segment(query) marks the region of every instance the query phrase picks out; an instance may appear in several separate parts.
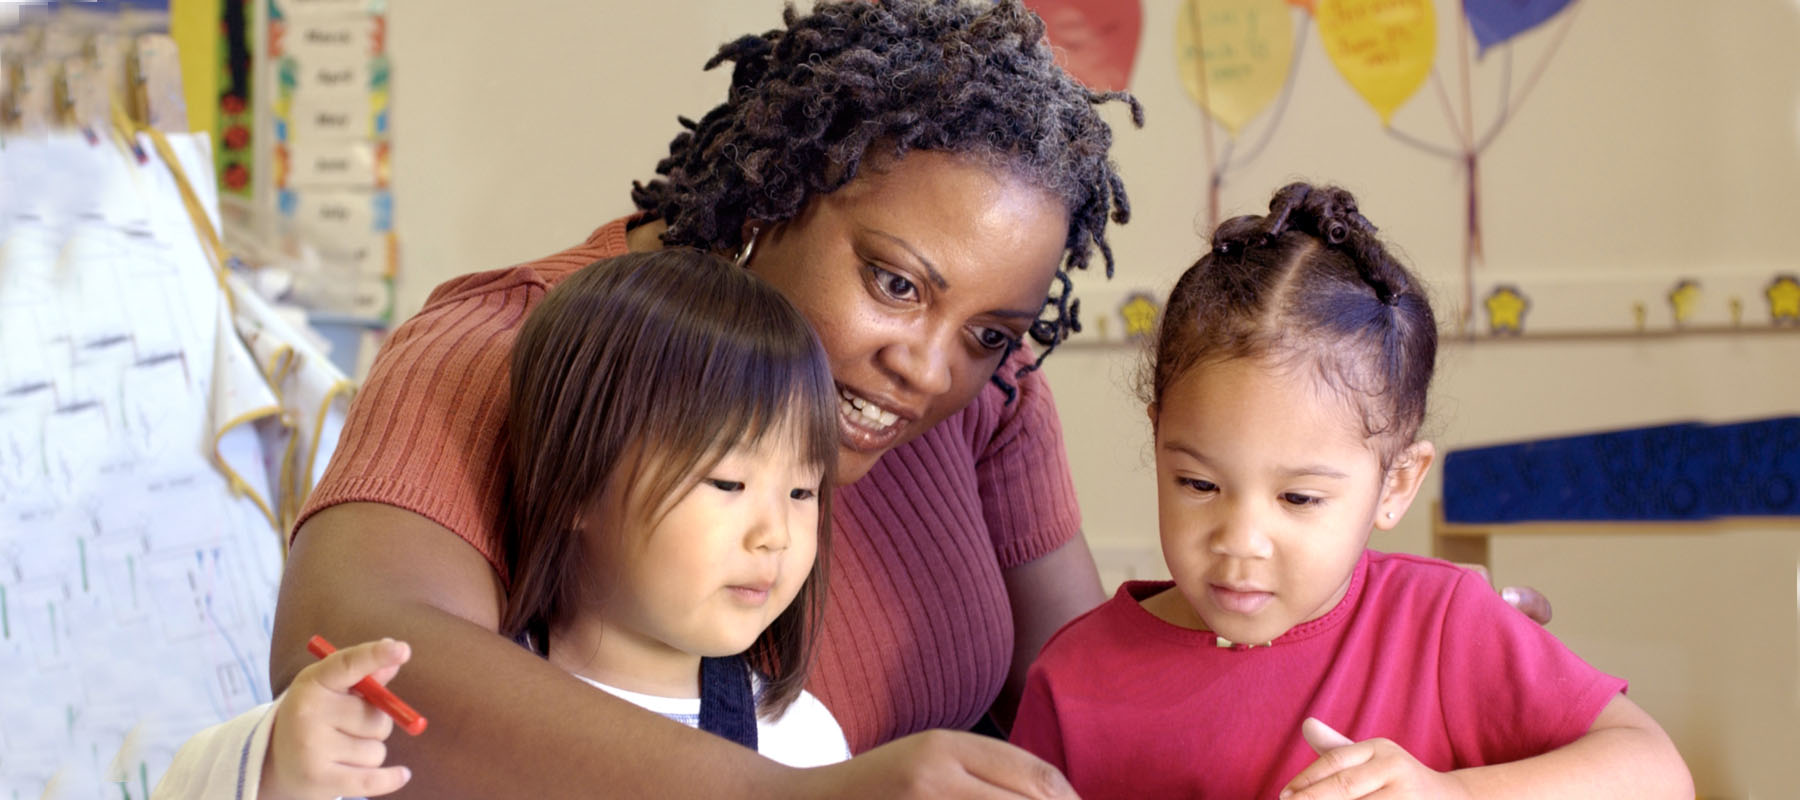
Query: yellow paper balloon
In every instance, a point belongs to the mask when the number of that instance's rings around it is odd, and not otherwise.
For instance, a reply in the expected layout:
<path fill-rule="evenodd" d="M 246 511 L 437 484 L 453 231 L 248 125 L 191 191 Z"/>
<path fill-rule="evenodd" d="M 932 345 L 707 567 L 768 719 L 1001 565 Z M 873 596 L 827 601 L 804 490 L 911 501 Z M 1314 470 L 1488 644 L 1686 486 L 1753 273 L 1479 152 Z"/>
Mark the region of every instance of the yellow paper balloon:
<path fill-rule="evenodd" d="M 1315 15 L 1323 44 L 1335 67 L 1378 113 L 1384 126 L 1390 124 L 1393 112 L 1417 91 L 1429 74 L 1435 56 L 1436 22 L 1431 0 L 1317 0 Z"/>
<path fill-rule="evenodd" d="M 1280 92 L 1286 80 L 1291 63 L 1293 48 L 1293 24 L 1288 4 L 1282 0 L 1185 0 L 1181 6 L 1176 26 L 1176 51 L 1183 84 L 1194 101 L 1234 137 L 1249 120 L 1265 109 Z"/>

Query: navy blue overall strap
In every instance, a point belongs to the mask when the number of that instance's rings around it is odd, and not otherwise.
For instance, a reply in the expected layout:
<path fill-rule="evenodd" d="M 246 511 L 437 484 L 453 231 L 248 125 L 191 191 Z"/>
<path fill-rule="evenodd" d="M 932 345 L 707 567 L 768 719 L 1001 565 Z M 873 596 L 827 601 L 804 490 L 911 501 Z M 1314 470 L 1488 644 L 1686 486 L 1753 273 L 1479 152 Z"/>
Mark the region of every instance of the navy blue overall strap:
<path fill-rule="evenodd" d="M 756 708 L 749 667 L 741 655 L 721 658 L 702 658 L 700 669 L 700 725 L 702 729 L 755 750 L 758 746 Z"/>

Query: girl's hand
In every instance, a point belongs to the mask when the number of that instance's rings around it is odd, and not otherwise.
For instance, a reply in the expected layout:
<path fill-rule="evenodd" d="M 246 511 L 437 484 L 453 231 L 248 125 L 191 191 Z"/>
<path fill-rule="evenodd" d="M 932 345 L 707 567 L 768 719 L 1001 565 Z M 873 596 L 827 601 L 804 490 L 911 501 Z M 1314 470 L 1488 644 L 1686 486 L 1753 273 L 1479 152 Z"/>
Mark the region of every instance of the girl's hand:
<path fill-rule="evenodd" d="M 275 711 L 268 753 L 263 763 L 259 796 L 277 800 L 310 800 L 350 796 L 371 797 L 390 793 L 407 784 L 411 772 L 404 766 L 383 767 L 386 739 L 393 730 L 392 718 L 348 690 L 366 675 L 385 685 L 411 656 L 408 644 L 385 638 L 340 650 L 298 672 Z"/>
<path fill-rule="evenodd" d="M 1280 794 L 1281 800 L 1348 800 L 1352 798 L 1462 798 L 1470 795 L 1452 774 L 1437 772 L 1425 766 L 1399 745 L 1384 737 L 1355 743 L 1318 720 L 1308 717 L 1302 725 L 1302 735 L 1321 757 L 1297 775 Z"/>

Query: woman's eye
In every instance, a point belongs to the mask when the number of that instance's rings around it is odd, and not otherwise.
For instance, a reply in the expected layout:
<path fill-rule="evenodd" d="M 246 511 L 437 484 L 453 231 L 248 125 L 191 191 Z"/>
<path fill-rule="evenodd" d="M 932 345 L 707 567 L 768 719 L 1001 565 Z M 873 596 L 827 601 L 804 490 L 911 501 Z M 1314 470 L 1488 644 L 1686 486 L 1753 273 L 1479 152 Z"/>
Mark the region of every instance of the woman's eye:
<path fill-rule="evenodd" d="M 1310 495 L 1290 492 L 1282 495 L 1282 500 L 1290 505 L 1303 507 L 1307 506 L 1316 505 L 1322 502 L 1322 498 Z"/>
<path fill-rule="evenodd" d="M 703 482 L 717 489 L 727 492 L 734 492 L 741 491 L 744 487 L 744 483 L 739 481 L 734 481 L 712 478 L 705 478 Z"/>
<path fill-rule="evenodd" d="M 1217 486 L 1209 481 L 1193 478 L 1177 478 L 1178 485 L 1198 492 L 1209 493 L 1217 490 Z"/>
<path fill-rule="evenodd" d="M 811 500 L 816 496 L 816 492 L 812 489 L 808 488 L 795 488 L 790 493 L 790 498 L 796 500 Z"/>
<path fill-rule="evenodd" d="M 912 300 L 916 294 L 916 288 L 912 281 L 901 275 L 872 264 L 868 268 L 871 272 L 875 281 L 883 294 L 895 300 Z"/>
<path fill-rule="evenodd" d="M 991 328 L 981 328 L 976 331 L 976 336 L 979 343 L 984 349 L 996 351 L 1004 349 L 1016 339 L 1007 332 Z"/>

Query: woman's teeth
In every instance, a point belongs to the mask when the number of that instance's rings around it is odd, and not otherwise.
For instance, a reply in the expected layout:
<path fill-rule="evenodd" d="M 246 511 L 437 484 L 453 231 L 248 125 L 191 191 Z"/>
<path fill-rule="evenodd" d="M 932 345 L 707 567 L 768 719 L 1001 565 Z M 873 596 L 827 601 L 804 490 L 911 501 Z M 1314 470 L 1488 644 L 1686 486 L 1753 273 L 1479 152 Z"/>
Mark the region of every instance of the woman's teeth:
<path fill-rule="evenodd" d="M 882 429 L 892 426 L 899 419 L 897 414 L 882 409 L 870 401 L 854 395 L 846 390 L 840 390 L 840 411 L 847 417 L 866 427 L 877 429 Z"/>

